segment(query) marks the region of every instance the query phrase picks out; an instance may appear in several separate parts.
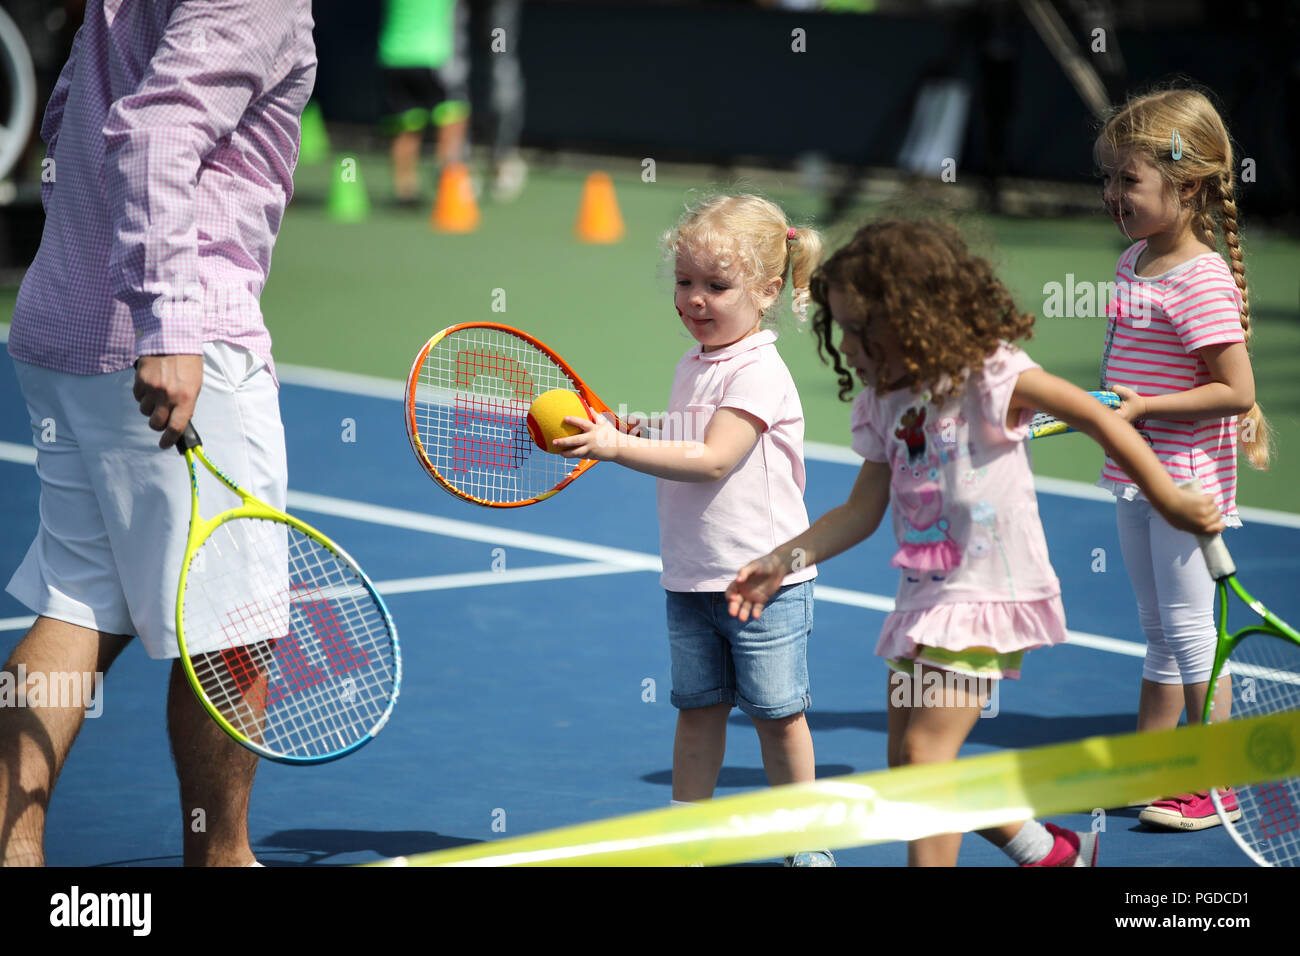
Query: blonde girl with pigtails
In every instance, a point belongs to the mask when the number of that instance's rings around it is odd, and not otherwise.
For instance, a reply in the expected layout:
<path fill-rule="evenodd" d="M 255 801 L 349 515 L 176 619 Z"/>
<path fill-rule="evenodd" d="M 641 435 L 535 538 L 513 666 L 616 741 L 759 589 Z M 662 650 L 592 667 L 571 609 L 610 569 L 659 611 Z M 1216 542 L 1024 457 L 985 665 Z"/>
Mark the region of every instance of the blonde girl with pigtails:
<path fill-rule="evenodd" d="M 1117 412 L 1138 429 L 1176 482 L 1197 481 L 1215 500 L 1228 527 L 1240 526 L 1236 498 L 1239 449 L 1256 469 L 1268 467 L 1271 431 L 1257 403 L 1248 346 L 1251 331 L 1248 288 L 1238 226 L 1233 145 L 1224 122 L 1207 96 L 1192 89 L 1168 89 L 1133 98 L 1110 117 L 1094 143 L 1106 210 L 1132 244 L 1119 258 L 1102 362 L 1102 382 L 1124 399 Z M 1108 456 L 1098 483 L 1116 495 L 1119 538 L 1147 643 L 1138 714 L 1139 731 L 1175 728 L 1184 709 L 1188 723 L 1200 722 L 1217 640 L 1213 614 L 1214 587 L 1193 535 L 1174 529 L 1156 513 L 1122 469 Z M 1164 829 L 1199 830 L 1221 822 L 1206 790 L 1159 799 L 1140 813 L 1141 822 Z M 1215 712 L 1226 719 L 1231 697 L 1228 677 L 1215 690 Z M 1229 813 L 1238 812 L 1230 790 L 1223 797 Z M 1215 241 L 1221 234 L 1226 260 Z"/>
<path fill-rule="evenodd" d="M 793 380 L 776 348 L 775 316 L 788 280 L 796 316 L 806 314 L 811 276 L 820 261 L 822 241 L 814 230 L 792 226 L 778 206 L 754 195 L 709 198 L 689 209 L 662 244 L 674 271 L 674 304 L 681 323 L 696 342 L 676 365 L 667 415 L 630 424 L 655 438 L 628 437 L 606 422 L 565 419 L 583 432 L 553 443 L 567 457 L 612 461 L 655 477 L 672 675 L 672 703 L 678 710 L 673 756 L 673 805 L 711 799 L 724 758 L 728 717 L 734 705 L 750 717 L 758 733 L 765 770 L 771 785 L 811 782 L 815 775 L 814 751 L 805 712 L 811 703 L 806 651 L 813 618 L 813 565 L 796 567 L 785 579 L 763 619 L 743 623 L 730 616 L 725 591 L 736 569 L 810 526 L 804 504 L 803 412 Z M 830 852 L 813 850 L 786 859 L 790 866 L 834 866 Z"/>

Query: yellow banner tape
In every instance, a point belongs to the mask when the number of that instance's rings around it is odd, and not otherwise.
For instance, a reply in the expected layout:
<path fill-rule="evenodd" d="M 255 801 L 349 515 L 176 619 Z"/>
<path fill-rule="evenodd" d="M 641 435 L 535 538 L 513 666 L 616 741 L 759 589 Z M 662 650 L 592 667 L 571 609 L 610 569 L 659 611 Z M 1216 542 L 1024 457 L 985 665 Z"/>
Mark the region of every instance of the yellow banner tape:
<path fill-rule="evenodd" d="M 371 864 L 381 866 L 510 865 L 648 866 L 717 865 L 780 857 L 812 849 L 835 849 L 981 829 L 1028 818 L 1125 806 L 1172 794 L 1227 785 L 1239 786 L 1300 775 L 1300 715 L 1299 711 L 1153 733 L 1106 736 L 1018 751 L 1006 751 L 948 762 L 865 773 L 758 791 L 687 807 L 658 810 Z"/>

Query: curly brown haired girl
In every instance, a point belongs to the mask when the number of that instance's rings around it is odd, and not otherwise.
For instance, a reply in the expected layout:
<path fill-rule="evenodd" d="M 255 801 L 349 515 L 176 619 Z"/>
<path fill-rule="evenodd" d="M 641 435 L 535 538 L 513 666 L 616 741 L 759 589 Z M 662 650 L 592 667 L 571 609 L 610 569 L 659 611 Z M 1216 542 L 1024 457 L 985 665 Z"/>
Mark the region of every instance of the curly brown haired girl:
<path fill-rule="evenodd" d="M 1176 482 L 1196 480 L 1213 496 L 1226 524 L 1239 527 L 1236 503 L 1237 461 L 1239 447 L 1256 468 L 1268 466 L 1270 430 L 1257 404 L 1247 343 L 1251 332 L 1249 298 L 1238 230 L 1232 142 L 1223 121 L 1206 95 L 1192 89 L 1167 89 L 1132 99 L 1108 120 L 1094 144 L 1106 208 L 1124 235 L 1135 242 L 1118 259 L 1101 379 L 1124 399 L 1118 414 L 1134 423 Z M 1142 499 L 1127 467 L 1108 457 L 1099 484 L 1115 493 L 1120 541 L 1147 643 L 1138 714 L 1139 731 L 1175 728 L 1185 706 L 1189 723 L 1200 722 L 1217 640 L 1213 613 L 1214 587 L 1194 537 L 1172 527 Z M 1217 825 L 1220 819 L 1206 791 L 1161 799 L 1141 812 L 1141 822 L 1170 829 L 1194 830 Z M 1216 691 L 1216 707 L 1225 720 L 1232 695 L 1226 679 Z M 1226 260 L 1215 248 L 1215 227 L 1223 233 Z M 1234 794 L 1224 793 L 1225 811 L 1238 814 Z"/>
<path fill-rule="evenodd" d="M 901 574 L 894 610 L 886 619 L 875 651 L 888 662 L 888 751 L 890 766 L 953 760 L 1000 678 L 1018 678 L 1024 651 L 1065 641 L 1066 631 L 1058 581 L 1048 559 L 1024 439 L 1034 410 L 1045 410 L 1093 437 L 1124 466 L 1173 525 L 1199 532 L 1223 527 L 1211 498 L 1179 489 L 1134 429 L 1080 389 L 1044 371 L 1011 341 L 1029 335 L 1033 317 L 1020 312 L 988 263 L 969 252 L 956 230 L 935 222 L 882 222 L 864 227 L 815 274 L 811 287 L 821 348 L 829 354 L 846 397 L 852 384 L 850 369 L 868 386 L 853 404 L 853 448 L 866 459 L 847 502 L 820 518 L 809 530 L 742 568 L 728 590 L 730 610 L 743 620 L 760 613 L 790 567 L 825 561 L 873 534 L 890 505 L 899 548 L 891 563 Z M 1097 834 L 1072 832 L 1031 820 L 981 832 L 1020 865 L 1087 866 L 1096 861 Z M 908 846 L 911 865 L 953 865 L 958 857 L 960 833 L 915 840 Z M 841 336 L 838 349 L 831 337 L 836 326 Z"/>
<path fill-rule="evenodd" d="M 813 321 L 822 355 L 829 355 L 839 379 L 841 400 L 851 392 L 854 380 L 833 343 L 834 322 L 828 302 L 829 288 L 838 286 L 853 309 L 866 317 L 875 334 L 862 343 L 873 368 L 883 368 L 883 349 L 887 347 L 898 357 L 898 375 L 871 380 L 878 396 L 902 388 L 915 389 L 923 383 L 933 383 L 933 393 L 940 396 L 959 387 L 968 371 L 979 366 L 1000 342 L 1031 337 L 1034 316 L 1018 311 L 1010 294 L 985 260 L 970 255 L 959 233 L 950 226 L 930 221 L 887 220 L 866 225 L 814 275 L 810 287 L 814 301 L 822 307 Z"/>

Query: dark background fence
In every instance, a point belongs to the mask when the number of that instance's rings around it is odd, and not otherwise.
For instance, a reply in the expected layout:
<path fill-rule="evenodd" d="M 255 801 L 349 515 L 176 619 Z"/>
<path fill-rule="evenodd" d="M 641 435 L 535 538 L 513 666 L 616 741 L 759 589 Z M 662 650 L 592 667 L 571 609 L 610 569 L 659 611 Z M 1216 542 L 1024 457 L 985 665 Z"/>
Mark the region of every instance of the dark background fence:
<path fill-rule="evenodd" d="M 969 110 L 957 155 L 959 175 L 1084 182 L 1093 176 L 1090 155 L 1096 120 L 1023 10 L 1032 0 L 975 0 L 938 4 L 892 0 L 852 0 L 884 12 L 850 13 L 779 9 L 779 3 L 567 2 L 524 2 L 518 47 L 527 89 L 523 146 L 721 164 L 781 165 L 813 152 L 832 162 L 872 168 L 896 167 L 921 88 L 935 79 L 954 78 L 969 92 Z M 1255 160 L 1256 182 L 1244 182 L 1243 197 L 1251 216 L 1293 223 L 1300 221 L 1300 1 L 1135 0 L 1123 2 L 1057 0 L 1053 5 L 1091 66 L 1097 68 L 1111 100 L 1179 77 L 1212 90 L 1238 144 L 1238 156 Z M 328 120 L 377 132 L 382 93 L 375 52 L 384 0 L 314 0 L 319 67 L 317 97 Z M 82 14 L 79 0 L 0 0 L 22 28 L 37 63 L 42 108 Z M 470 0 L 475 140 L 485 142 L 488 41 L 492 27 L 489 1 Z M 1089 34 L 1098 23 L 1106 27 L 1107 54 L 1092 53 Z M 23 183 L 44 153 L 34 133 Z M 792 30 L 805 31 L 807 52 L 792 52 Z"/>
<path fill-rule="evenodd" d="M 952 76 L 968 83 L 972 99 L 958 168 L 975 175 L 1082 181 L 1093 175 L 1089 154 L 1096 122 L 1045 44 L 1015 4 L 978 4 L 951 14 L 846 14 L 739 6 L 526 3 L 519 49 L 528 88 L 524 145 L 723 163 L 744 159 L 781 163 L 814 151 L 835 162 L 878 167 L 895 166 L 918 91 L 927 80 Z M 1120 24 L 1109 29 L 1108 44 L 1122 52 L 1122 71 L 1101 74 L 1113 99 L 1173 78 L 1187 79 L 1212 89 L 1231 124 L 1240 156 L 1256 160 L 1257 182 L 1244 184 L 1257 215 L 1297 212 L 1296 172 L 1300 171 L 1300 34 L 1294 4 L 1215 4 L 1207 16 L 1164 25 Z M 328 119 L 367 124 L 379 116 L 380 91 L 373 60 L 381 4 L 318 0 L 314 6 L 321 68 L 316 92 Z M 473 74 L 476 97 L 484 89 L 487 13 L 475 5 Z M 806 31 L 806 53 L 791 52 L 794 29 Z M 1088 54 L 1086 25 L 1072 20 L 1073 32 Z"/>

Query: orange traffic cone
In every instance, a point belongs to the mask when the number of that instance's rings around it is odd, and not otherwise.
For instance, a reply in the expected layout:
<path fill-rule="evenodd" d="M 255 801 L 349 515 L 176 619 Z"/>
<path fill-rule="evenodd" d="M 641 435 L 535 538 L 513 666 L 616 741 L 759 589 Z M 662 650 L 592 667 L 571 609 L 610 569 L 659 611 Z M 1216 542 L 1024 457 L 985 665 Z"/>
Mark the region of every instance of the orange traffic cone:
<path fill-rule="evenodd" d="M 624 224 L 617 201 L 612 181 L 606 173 L 594 172 L 588 177 L 584 186 L 575 232 L 579 240 L 592 243 L 611 243 L 619 241 L 624 236 Z"/>
<path fill-rule="evenodd" d="M 439 178 L 437 194 L 431 217 L 431 227 L 437 231 L 451 233 L 465 233 L 474 231 L 479 224 L 480 216 L 467 167 L 462 163 L 451 163 L 445 166 Z"/>

